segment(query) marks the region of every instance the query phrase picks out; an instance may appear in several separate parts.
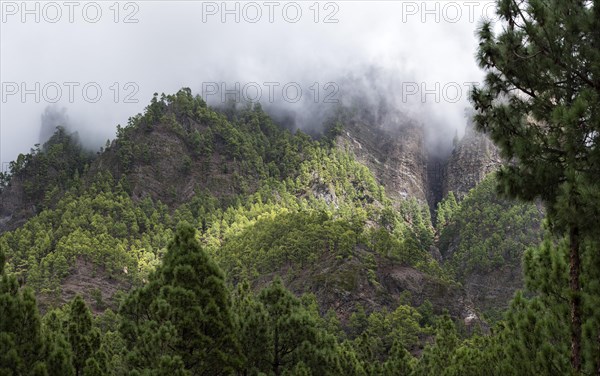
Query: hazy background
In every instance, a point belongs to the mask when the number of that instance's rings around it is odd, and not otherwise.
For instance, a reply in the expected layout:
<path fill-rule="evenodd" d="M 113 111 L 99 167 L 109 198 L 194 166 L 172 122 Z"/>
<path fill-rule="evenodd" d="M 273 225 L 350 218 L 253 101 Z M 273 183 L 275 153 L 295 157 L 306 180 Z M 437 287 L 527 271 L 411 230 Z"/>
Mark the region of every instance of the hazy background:
<path fill-rule="evenodd" d="M 262 83 L 276 82 L 273 105 L 295 114 L 297 127 L 311 129 L 318 127 L 318 113 L 332 104 L 324 102 L 325 96 L 339 89 L 332 99 L 340 99 L 348 93 L 364 95 L 366 99 L 376 102 L 383 98 L 427 128 L 433 144 L 449 141 L 456 129 L 462 134 L 466 120 L 463 113 L 468 105 L 466 83 L 480 81 L 483 76 L 473 61 L 477 43 L 474 33 L 481 18 L 493 16 L 491 2 L 411 1 L 345 1 L 327 2 L 299 1 L 284 8 L 287 2 L 276 2 L 271 23 L 268 4 L 258 1 L 244 10 L 245 2 L 227 2 L 228 10 L 239 6 L 239 24 L 232 13 L 222 22 L 222 2 L 162 1 L 118 2 L 118 16 L 112 2 L 78 2 L 72 10 L 73 22 L 69 20 L 69 8 L 62 3 L 27 2 L 27 7 L 34 12 L 24 16 L 21 2 L 3 2 L 0 35 L 0 79 L 2 86 L 0 125 L 0 158 L 3 168 L 21 152 L 26 152 L 60 122 L 77 131 L 89 147 L 98 147 L 114 137 L 117 124 L 125 125 L 128 117 L 142 111 L 154 92 L 172 94 L 182 87 L 190 87 L 194 93 L 202 94 L 203 83 L 228 82 L 228 89 L 254 82 L 262 88 L 262 102 L 268 102 L 268 87 Z M 298 103 L 288 103 L 282 96 L 281 87 L 294 81 L 303 91 Z M 81 88 L 90 82 L 102 89 L 102 95 L 96 103 L 87 103 Z M 35 82 L 39 82 L 39 104 L 33 95 L 10 94 L 14 84 L 35 91 Z M 45 94 L 43 86 L 55 81 L 62 89 L 62 98 L 55 104 L 56 90 L 50 86 Z M 63 82 L 74 82 L 73 103 L 69 103 L 69 88 Z M 313 106 L 315 82 L 319 88 L 318 106 Z M 95 88 L 89 88 L 89 100 L 95 96 Z M 212 95 L 208 101 L 220 101 L 220 95 Z M 124 103 L 128 93 L 130 99 L 138 103 Z M 96 17 L 96 8 L 101 8 L 102 14 Z M 115 104 L 117 87 L 120 95 Z M 431 91 L 425 97 L 422 89 Z M 303 13 L 296 17 L 298 7 Z"/>

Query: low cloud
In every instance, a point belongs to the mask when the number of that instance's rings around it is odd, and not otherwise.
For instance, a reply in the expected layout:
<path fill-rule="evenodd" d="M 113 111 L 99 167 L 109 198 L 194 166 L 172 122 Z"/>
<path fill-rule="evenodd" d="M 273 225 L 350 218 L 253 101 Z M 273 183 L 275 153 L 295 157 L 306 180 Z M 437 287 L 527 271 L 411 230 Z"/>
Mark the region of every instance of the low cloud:
<path fill-rule="evenodd" d="M 257 13 L 244 2 L 215 3 L 211 2 L 146 2 L 132 2 L 126 10 L 121 2 L 118 14 L 106 3 L 98 3 L 102 8 L 101 18 L 95 23 L 82 17 L 81 11 L 86 3 L 75 9 L 73 22 L 69 22 L 66 8 L 57 23 L 47 22 L 43 13 L 44 3 L 40 3 L 40 23 L 9 11 L 2 25 L 0 65 L 3 88 L 0 124 L 0 160 L 7 161 L 28 150 L 40 137 L 40 115 L 47 117 L 46 122 L 54 123 L 68 113 L 67 121 L 89 145 L 101 146 L 109 138 L 114 138 L 116 124 L 126 124 L 128 117 L 142 111 L 155 92 L 173 93 L 183 86 L 201 94 L 207 83 L 239 83 L 241 88 L 251 82 L 263 86 L 263 106 L 278 118 L 310 132 L 318 132 L 322 120 L 336 104 L 324 101 L 326 96 L 337 90 L 335 97 L 344 105 L 356 100 L 367 102 L 374 109 L 394 109 L 426 127 L 430 145 L 447 144 L 457 129 L 461 132 L 465 125 L 464 108 L 468 107 L 466 83 L 481 80 L 481 74 L 473 58 L 477 45 L 474 33 L 480 14 L 461 3 L 455 3 L 463 8 L 462 19 L 455 20 L 454 9 L 441 0 L 430 7 L 437 15 L 427 15 L 420 2 L 356 2 L 352 1 L 319 3 L 317 10 L 311 2 L 295 2 L 301 9 L 301 17 L 293 23 L 295 5 L 288 2 L 277 3 L 271 23 L 266 3 L 256 2 L 262 13 L 257 22 L 251 22 Z M 304 93 L 299 101 L 287 101 L 280 92 L 272 101 L 267 100 L 264 83 L 277 83 L 281 89 L 288 83 L 297 83 Z M 56 106 L 58 113 L 46 114 L 48 105 Z M 452 87 L 460 87 L 459 95 L 452 95 Z M 284 8 L 288 10 L 287 19 L 282 14 Z M 313 99 L 318 88 L 319 99 Z M 42 137 L 48 134 L 44 125 Z"/>

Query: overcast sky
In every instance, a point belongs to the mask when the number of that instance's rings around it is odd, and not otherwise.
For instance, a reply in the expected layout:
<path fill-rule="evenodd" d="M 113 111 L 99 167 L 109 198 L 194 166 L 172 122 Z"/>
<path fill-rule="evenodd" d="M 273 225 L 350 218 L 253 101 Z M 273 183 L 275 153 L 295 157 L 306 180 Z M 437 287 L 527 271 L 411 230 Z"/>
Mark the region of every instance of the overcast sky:
<path fill-rule="evenodd" d="M 123 2 L 27 2 L 27 10 L 21 2 L 1 1 L 2 15 L 0 34 L 0 72 L 2 85 L 0 159 L 4 164 L 39 142 L 42 117 L 46 110 L 46 122 L 59 121 L 62 113 L 88 143 L 99 145 L 114 137 L 117 124 L 126 124 L 128 117 L 142 111 L 154 93 L 173 93 L 182 87 L 188 87 L 212 101 L 220 101 L 220 93 L 211 94 L 225 81 L 232 90 L 237 81 L 246 98 L 255 99 L 260 89 L 262 102 L 271 100 L 299 111 L 307 111 L 305 103 L 315 100 L 322 104 L 345 90 L 342 78 L 351 74 L 360 76 L 370 68 L 383 72 L 381 92 L 418 121 L 442 134 L 452 134 L 465 126 L 464 110 L 467 106 L 468 83 L 480 81 L 483 76 L 473 60 L 477 44 L 474 33 L 481 18 L 494 16 L 490 2 L 417 1 L 255 2 L 145 1 Z M 303 90 L 298 99 L 297 88 Z"/>

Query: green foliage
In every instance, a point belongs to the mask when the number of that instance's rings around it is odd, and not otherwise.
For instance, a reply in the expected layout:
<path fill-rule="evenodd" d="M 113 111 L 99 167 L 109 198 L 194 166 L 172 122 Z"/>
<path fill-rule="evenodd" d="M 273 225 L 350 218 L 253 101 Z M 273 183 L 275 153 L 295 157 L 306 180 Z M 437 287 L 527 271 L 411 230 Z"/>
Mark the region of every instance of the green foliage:
<path fill-rule="evenodd" d="M 383 290 L 386 266 L 410 266 L 449 284 L 452 277 L 429 255 L 435 233 L 428 207 L 413 199 L 393 203 L 368 169 L 344 151 L 332 147 L 340 124 L 333 128 L 331 137 L 316 141 L 298 131 L 295 135 L 275 125 L 259 106 L 216 112 L 185 88 L 173 96 L 155 95 L 145 113 L 132 118 L 127 127 L 118 129 L 117 141 L 105 152 L 110 161 L 119 160 L 118 180 L 101 168 L 92 176 L 65 178 L 65 184 L 46 193 L 47 208 L 18 229 L 0 235 L 0 248 L 6 252 L 10 277 L 2 277 L 7 323 L 30 317 L 25 328 L 2 326 L 0 344 L 6 351 L 2 361 L 22 374 L 147 375 L 175 374 L 358 375 L 478 375 L 483 368 L 499 375 L 546 371 L 533 356 L 533 350 L 554 358 L 559 370 L 565 362 L 566 324 L 551 324 L 567 311 L 552 298 L 552 286 L 543 283 L 550 275 L 528 273 L 529 288 L 548 295 L 534 300 L 518 299 L 496 335 L 461 340 L 451 319 L 436 320 L 432 304 L 426 300 L 420 307 L 411 307 L 405 296 L 393 304 Z M 493 177 L 471 192 L 459 206 L 452 193 L 439 204 L 435 228 L 446 250 L 454 239 L 461 239 L 448 264 L 453 271 L 489 270 L 500 265 L 517 264 L 524 248 L 538 242 L 539 213 L 535 206 L 500 200 L 493 192 Z M 174 167 L 193 180 L 220 162 L 217 174 L 232 185 L 217 189 L 210 185 L 195 187 L 196 195 L 185 204 L 178 201 L 177 183 L 165 183 L 174 198 L 170 207 L 147 198 L 132 197 L 133 181 L 129 172 L 160 157 L 142 140 L 154 131 L 176 138 L 187 150 Z M 80 297 L 61 309 L 50 310 L 41 321 L 31 290 L 18 290 L 15 276 L 44 296 L 44 306 L 59 305 L 63 280 L 81 268 L 90 268 L 92 277 L 134 289 L 121 300 L 117 295 L 103 300 L 101 290 L 87 291 L 98 310 L 122 305 L 117 314 L 109 309 L 94 319 Z M 276 275 L 308 285 L 339 291 L 339 316 L 332 309 L 324 315 L 314 296 L 295 297 Z M 346 293 L 366 288 L 373 290 L 389 308 L 366 313 L 360 306 L 353 312 L 344 307 Z M 526 254 L 526 268 L 547 271 L 564 282 L 564 260 Z M 592 317 L 597 286 L 593 267 L 586 266 L 584 307 Z M 548 336 L 554 327 L 555 341 L 563 341 L 552 353 L 540 343 L 528 348 L 521 345 L 533 341 L 521 331 Z M 589 339 L 598 331 L 597 320 L 583 323 Z M 20 331 L 42 350 L 34 351 L 19 341 Z M 31 163 L 25 156 L 16 162 L 15 171 L 26 170 Z M 598 345 L 591 339 L 583 347 L 591 359 Z M 591 252 L 584 253 L 586 265 L 598 262 Z M 511 365 L 510 358 L 526 363 L 529 356 L 534 360 L 525 365 Z M 191 223 L 178 229 L 173 237 L 176 222 Z M 588 371 L 596 365 L 590 361 L 585 367 Z"/>
<path fill-rule="evenodd" d="M 441 233 L 447 225 L 452 222 L 453 217 L 459 207 L 454 194 L 451 190 L 444 199 L 438 203 L 436 213 L 436 230 Z"/>
<path fill-rule="evenodd" d="M 85 170 L 87 165 L 92 161 L 93 153 L 84 150 L 80 144 L 77 133 L 69 134 L 64 128 L 59 126 L 51 138 L 40 148 L 39 144 L 27 154 L 20 154 L 17 159 L 9 164 L 10 172 L 3 172 L 0 176 L 0 191 L 10 183 L 11 179 L 17 179 L 22 183 L 23 191 L 26 200 L 37 205 L 49 201 L 52 192 L 59 191 L 64 191 L 77 186 L 79 182 L 78 178 Z"/>
<path fill-rule="evenodd" d="M 557 239 L 548 235 L 540 246 L 528 249 L 524 256 L 524 267 L 529 294 L 518 293 L 513 301 L 500 337 L 504 341 L 506 357 L 515 360 L 512 366 L 518 373 L 534 373 L 542 375 L 567 374 L 571 371 L 570 359 L 571 353 L 570 340 L 571 328 L 569 324 L 570 306 L 568 297 L 570 296 L 569 273 L 569 246 L 568 239 Z M 597 251 L 598 243 L 588 242 L 582 248 L 583 261 L 581 302 L 583 315 L 582 327 L 585 334 L 582 338 L 582 372 L 592 375 L 600 364 L 600 360 L 597 356 L 600 345 L 600 339 L 596 336 L 600 331 L 600 318 L 596 309 L 599 299 L 600 293 L 597 281 L 599 271 L 596 266 L 600 258 Z"/>
<path fill-rule="evenodd" d="M 74 371 L 70 363 L 72 357 L 64 341 L 49 334 L 44 330 L 33 292 L 30 288 L 19 289 L 16 278 L 1 272 L 0 280 L 0 374 L 13 375 L 37 375 L 50 374 L 73 375 Z M 4 264 L 3 257 L 0 257 L 0 264 Z"/>
<path fill-rule="evenodd" d="M 67 340 L 70 344 L 73 356 L 73 365 L 76 376 L 87 374 L 93 370 L 96 374 L 100 372 L 102 368 L 99 362 L 93 357 L 99 349 L 100 343 L 100 334 L 98 329 L 93 327 L 93 323 L 91 314 L 81 296 L 77 296 L 70 304 L 67 316 L 65 322 L 65 332 Z"/>
<path fill-rule="evenodd" d="M 128 361 L 132 368 L 141 372 L 155 373 L 165 369 L 167 363 L 169 368 L 183 369 L 192 374 L 228 374 L 240 364 L 240 354 L 236 344 L 229 292 L 226 287 L 223 273 L 208 256 L 196 239 L 195 231 L 189 224 L 180 225 L 161 266 L 151 276 L 147 285 L 132 292 L 121 308 L 122 317 L 121 332 L 129 350 Z"/>
<path fill-rule="evenodd" d="M 390 355 L 387 360 L 383 363 L 382 368 L 382 375 L 390 376 L 401 375 L 411 375 L 417 362 L 415 358 L 408 352 L 400 342 L 394 342 Z"/>
<path fill-rule="evenodd" d="M 490 175 L 468 194 L 458 207 L 450 196 L 439 205 L 443 210 L 443 219 L 438 213 L 438 228 L 441 233 L 439 242 L 441 251 L 447 254 L 448 260 L 447 265 L 459 279 L 474 271 L 484 272 L 509 265 L 519 267 L 525 249 L 539 243 L 541 239 L 541 223 L 542 215 L 535 205 L 513 201 L 499 197 L 495 191 L 496 180 L 494 175 Z M 453 253 L 448 254 L 451 248 Z"/>
<path fill-rule="evenodd" d="M 329 375 L 338 374 L 338 365 L 335 350 L 336 343 L 334 337 L 320 330 L 317 324 L 317 318 L 301 304 L 300 300 L 285 288 L 278 278 L 271 285 L 263 289 L 258 296 L 258 300 L 266 313 L 266 319 L 264 328 L 267 340 L 264 344 L 263 361 L 269 368 L 260 370 L 276 375 L 285 374 L 298 374 L 300 367 L 310 374 Z"/>
<path fill-rule="evenodd" d="M 2 193 L 10 183 L 11 177 L 12 177 L 9 171 L 3 172 L 5 171 L 0 171 L 0 193 Z"/>
<path fill-rule="evenodd" d="M 110 174 L 99 174 L 90 188 L 82 192 L 70 191 L 57 204 L 54 209 L 47 209 L 13 232 L 4 233 L 0 237 L 0 245 L 5 251 L 9 261 L 8 270 L 26 280 L 28 285 L 36 290 L 55 295 L 60 292 L 60 281 L 65 277 L 81 258 L 89 260 L 97 265 L 102 265 L 103 273 L 111 277 L 126 280 L 141 281 L 158 263 L 158 258 L 166 246 L 171 232 L 169 228 L 170 218 L 164 206 L 156 205 L 149 201 L 136 205 L 125 193 L 120 185 L 115 185 Z M 128 269 L 127 275 L 122 271 Z"/>
<path fill-rule="evenodd" d="M 334 144 L 337 137 L 343 134 L 343 131 L 344 127 L 342 122 L 338 120 L 339 121 L 337 121 L 326 126 L 325 129 L 324 135 L 322 139 L 322 142 L 328 145 L 332 145 Z"/>
<path fill-rule="evenodd" d="M 366 263 L 369 281 L 377 286 L 375 254 L 396 263 L 411 265 L 436 275 L 442 272 L 426 250 L 434 239 L 428 209 L 413 200 L 406 201 L 399 213 L 368 169 L 347 153 L 314 140 L 300 132 L 293 135 L 274 124 L 258 105 L 229 112 L 229 118 L 207 107 L 199 97 L 193 97 L 185 88 L 173 96 L 154 97 L 144 114 L 131 118 L 127 127 L 118 127 L 116 142 L 105 153 L 116 154 L 122 166 L 118 183 L 109 172 L 101 170 L 65 192 L 53 191 L 48 208 L 16 230 L 0 235 L 0 243 L 9 258 L 9 271 L 23 278 L 29 286 L 51 297 L 47 302 L 59 301 L 62 280 L 75 270 L 81 262 L 92 262 L 98 275 L 124 282 L 142 283 L 159 263 L 176 222 L 186 220 L 201 229 L 201 239 L 207 250 L 233 279 L 273 272 L 283 267 L 303 268 L 324 257 L 335 256 L 344 261 L 354 256 Z M 182 173 L 193 175 L 202 158 L 210 160 L 214 155 L 225 156 L 228 172 L 233 178 L 232 195 L 223 195 L 217 190 L 201 190 L 193 200 L 169 211 L 163 204 L 146 199 L 137 202 L 130 198 L 130 179 L 122 174 L 139 163 L 144 164 L 141 148 L 148 146 L 139 138 L 162 127 L 163 119 L 191 152 L 182 157 Z M 176 201 L 177 193 L 173 184 L 168 190 Z"/>
<path fill-rule="evenodd" d="M 489 21 L 483 23 L 478 32 L 479 40 L 478 63 L 486 72 L 485 86 L 474 89 L 471 96 L 477 111 L 475 122 L 478 129 L 488 133 L 501 150 L 502 155 L 510 162 L 498 172 L 499 190 L 507 195 L 531 201 L 541 199 L 545 206 L 550 229 L 555 236 L 565 237 L 569 242 L 569 290 L 565 297 L 570 305 L 570 374 L 579 375 L 599 360 L 585 351 L 583 323 L 591 321 L 594 328 L 599 326 L 598 317 L 585 309 L 585 297 L 597 302 L 599 290 L 589 290 L 584 281 L 597 274 L 598 264 L 589 271 L 584 263 L 587 242 L 598 243 L 600 239 L 597 223 L 600 212 L 600 154 L 598 150 L 600 114 L 596 109 L 600 106 L 599 65 L 600 58 L 599 7 L 598 2 L 557 0 L 547 1 L 532 0 L 519 2 L 509 0 L 500 0 L 497 4 L 497 11 L 502 27 L 496 28 Z M 528 272 L 537 274 L 536 269 Z"/>
<path fill-rule="evenodd" d="M 436 375 L 446 375 L 450 369 L 449 365 L 453 365 L 453 361 L 454 354 L 459 345 L 459 340 L 454 323 L 446 315 L 438 320 L 436 324 L 435 343 L 426 347 L 414 373 L 415 376 Z"/>
<path fill-rule="evenodd" d="M 490 358 L 486 349 L 473 348 L 471 342 L 460 343 L 453 323 L 447 317 L 438 321 L 434 345 L 428 346 L 420 360 L 410 353 L 421 349 L 432 333 L 419 311 L 430 315 L 430 303 L 417 309 L 402 304 L 392 311 L 375 311 L 368 315 L 360 308 L 351 318 L 348 338 L 341 328 L 339 322 L 332 311 L 322 318 L 314 296 L 306 295 L 299 299 L 286 289 L 278 278 L 255 294 L 246 281 L 239 284 L 231 296 L 221 271 L 202 248 L 192 227 L 186 224 L 179 227 L 161 265 L 150 276 L 146 285 L 131 292 L 124 301 L 117 316 L 110 309 L 94 320 L 80 296 L 62 308 L 49 311 L 41 321 L 30 289 L 20 294 L 14 278 L 2 277 L 0 301 L 3 316 L 0 346 L 6 347 L 2 360 L 8 373 L 12 366 L 20 374 L 111 375 L 131 374 L 135 375 L 250 374 L 281 375 L 419 375 L 442 370 L 441 365 L 454 364 L 441 374 L 455 375 L 477 373 L 451 373 L 447 370 L 479 370 Z M 464 356 L 470 352 L 478 356 Z"/>

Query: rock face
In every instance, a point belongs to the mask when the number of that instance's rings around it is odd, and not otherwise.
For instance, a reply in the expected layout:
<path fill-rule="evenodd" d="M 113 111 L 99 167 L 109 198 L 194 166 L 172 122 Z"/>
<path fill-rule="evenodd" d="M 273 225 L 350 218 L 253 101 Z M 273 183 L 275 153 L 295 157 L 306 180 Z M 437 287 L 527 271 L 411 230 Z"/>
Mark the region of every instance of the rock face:
<path fill-rule="evenodd" d="M 427 155 L 424 143 L 424 132 L 423 127 L 409 120 L 396 117 L 393 122 L 380 122 L 361 119 L 352 119 L 344 123 L 343 133 L 337 139 L 338 146 L 352 152 L 360 162 L 367 166 L 374 174 L 377 179 L 385 188 L 387 193 L 394 199 L 401 199 L 411 197 L 423 202 L 427 202 L 428 194 L 427 165 Z"/>
<path fill-rule="evenodd" d="M 518 265 L 505 265 L 505 266 L 487 273 L 475 272 L 470 274 L 465 277 L 464 286 L 467 298 L 480 310 L 487 312 L 500 311 L 507 308 L 516 290 L 523 288 L 524 282 L 522 268 Z"/>
<path fill-rule="evenodd" d="M 490 173 L 498 169 L 502 162 L 498 149 L 486 135 L 478 132 L 469 124 L 464 135 L 447 157 L 434 155 L 427 150 L 424 129 L 407 119 L 387 123 L 373 118 L 357 117 L 343 122 L 344 128 L 337 140 L 338 146 L 350 151 L 371 170 L 393 199 L 414 198 L 429 205 L 434 216 L 437 203 L 451 191 L 461 200 Z M 488 330 L 478 316 L 479 311 L 491 312 L 505 308 L 515 291 L 524 285 L 520 265 L 507 265 L 489 273 L 471 272 L 466 276 L 461 287 L 440 286 L 412 269 L 398 267 L 393 270 L 385 270 L 380 273 L 385 290 L 392 295 L 408 290 L 416 300 L 412 303 L 419 305 L 425 298 L 448 309 L 453 317 L 464 319 L 467 328 L 476 326 Z M 453 249 L 446 249 L 443 258 L 435 246 L 431 252 L 440 261 L 451 256 Z"/>
<path fill-rule="evenodd" d="M 61 283 L 61 290 L 58 296 L 42 292 L 38 294 L 38 302 L 40 307 L 43 311 L 54 306 L 67 304 L 77 295 L 82 296 L 94 314 L 101 314 L 106 308 L 110 308 L 114 311 L 118 309 L 118 302 L 115 298 L 118 291 L 129 291 L 132 287 L 132 283 L 126 280 L 123 275 L 110 275 L 102 265 L 98 265 L 80 256 L 76 260 L 69 275 Z"/>
<path fill-rule="evenodd" d="M 497 148 L 487 136 L 475 130 L 468 124 L 464 137 L 460 140 L 451 154 L 444 168 L 443 191 L 443 196 L 447 195 L 450 191 L 454 192 L 456 198 L 460 200 L 488 174 L 496 170 L 501 164 L 501 159 Z"/>
<path fill-rule="evenodd" d="M 443 156 L 437 156 L 431 155 L 428 157 L 427 168 L 427 179 L 428 183 L 427 196 L 427 200 L 433 219 L 437 205 L 437 203 L 444 198 L 444 191 L 446 158 Z"/>
<path fill-rule="evenodd" d="M 459 284 L 447 282 L 412 267 L 387 262 L 376 256 L 377 265 L 371 278 L 365 267 L 365 258 L 368 254 L 365 249 L 358 247 L 352 260 L 339 260 L 326 253 L 317 262 L 318 268 L 307 268 L 293 271 L 289 270 L 281 271 L 277 274 L 286 276 L 286 286 L 298 294 L 309 292 L 313 293 L 322 308 L 322 313 L 332 308 L 344 323 L 348 322 L 351 314 L 356 311 L 357 306 L 361 305 L 369 312 L 397 306 L 408 295 L 410 304 L 416 307 L 427 301 L 431 302 L 434 313 L 439 314 L 446 312 L 455 319 L 464 321 L 467 329 L 479 327 L 485 330 L 484 324 L 476 311 L 475 306 L 465 294 L 464 290 Z M 256 284 L 257 288 L 264 286 L 273 278 L 274 274 L 260 276 Z"/>
<path fill-rule="evenodd" d="M 487 136 L 478 132 L 468 125 L 465 134 L 448 157 L 431 155 L 425 145 L 424 127 L 405 117 L 395 116 L 392 121 L 363 117 L 356 117 L 344 121 L 342 134 L 337 138 L 338 147 L 351 151 L 361 163 L 366 165 L 385 188 L 387 193 L 394 199 L 415 198 L 424 203 L 428 203 L 431 209 L 435 210 L 436 204 L 452 190 L 459 201 L 488 174 L 496 170 L 501 165 L 501 159 L 497 148 Z"/>
<path fill-rule="evenodd" d="M 0 193 L 0 235 L 4 232 L 13 230 L 25 223 L 27 219 L 35 215 L 36 211 L 35 204 L 25 199 L 23 184 L 22 180 L 18 178 L 12 179 L 12 181 L 10 186 Z"/>

